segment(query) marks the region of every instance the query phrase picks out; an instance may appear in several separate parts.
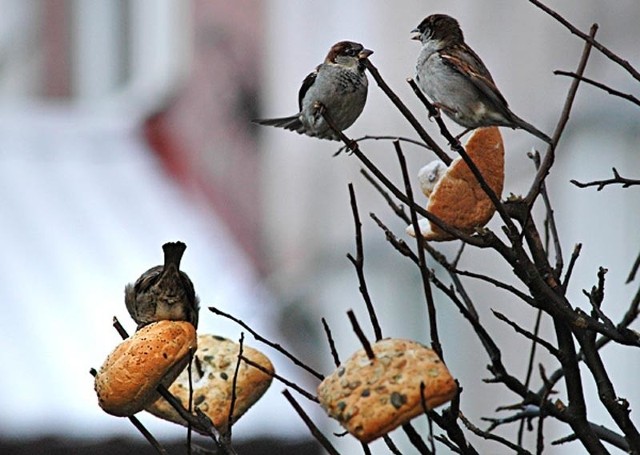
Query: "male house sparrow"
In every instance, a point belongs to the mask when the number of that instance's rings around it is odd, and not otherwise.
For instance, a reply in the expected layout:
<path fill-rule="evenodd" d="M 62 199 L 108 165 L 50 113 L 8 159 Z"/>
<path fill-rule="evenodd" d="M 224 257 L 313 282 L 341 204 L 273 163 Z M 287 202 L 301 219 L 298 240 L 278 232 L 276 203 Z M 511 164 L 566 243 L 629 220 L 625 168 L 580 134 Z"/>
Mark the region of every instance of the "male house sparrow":
<path fill-rule="evenodd" d="M 181 242 L 170 242 L 163 245 L 164 257 L 164 265 L 159 265 L 151 268 L 141 275 L 134 284 L 128 284 L 125 288 L 125 302 L 127 309 L 134 321 L 138 323 L 138 329 L 150 323 L 162 320 L 174 320 L 187 321 L 197 328 L 198 320 L 199 300 L 195 294 L 193 283 L 186 273 L 179 270 L 180 262 L 187 245 Z"/>
<path fill-rule="evenodd" d="M 305 78 L 299 91 L 298 102 L 300 112 L 292 116 L 282 118 L 253 120 L 259 124 L 284 128 L 302 134 L 323 139 L 339 140 L 338 136 L 325 121 L 320 112 L 320 105 L 324 106 L 335 127 L 342 131 L 351 126 L 363 111 L 367 96 L 368 82 L 362 61 L 374 52 L 364 48 L 361 44 L 349 41 L 341 41 L 332 46 L 323 63 Z"/>
<path fill-rule="evenodd" d="M 463 34 L 456 19 L 443 14 L 434 14 L 424 19 L 413 32 L 412 39 L 420 40 L 423 45 L 416 64 L 416 79 L 419 87 L 445 114 L 461 126 L 471 129 L 488 126 L 502 126 L 523 129 L 550 144 L 552 140 L 545 134 L 513 113 L 509 108 L 507 102 L 496 86 L 488 70 L 478 55 L 465 43 Z"/>

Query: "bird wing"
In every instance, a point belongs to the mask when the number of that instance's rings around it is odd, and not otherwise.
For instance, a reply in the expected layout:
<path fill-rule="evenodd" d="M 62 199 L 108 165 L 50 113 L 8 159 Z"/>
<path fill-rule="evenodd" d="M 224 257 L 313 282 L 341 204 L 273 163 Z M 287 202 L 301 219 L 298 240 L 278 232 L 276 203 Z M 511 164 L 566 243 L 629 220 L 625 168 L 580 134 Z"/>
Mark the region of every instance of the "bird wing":
<path fill-rule="evenodd" d="M 298 101 L 299 103 L 299 112 L 303 111 L 302 110 L 302 105 L 303 99 L 306 94 L 315 81 L 317 77 L 320 66 L 320 64 L 315 70 L 306 76 L 299 91 Z"/>
<path fill-rule="evenodd" d="M 477 89 L 494 102 L 494 105 L 499 108 L 502 106 L 508 107 L 508 103 L 496 86 L 488 70 L 478 55 L 466 45 L 464 49 L 457 46 L 439 52 L 443 63 L 455 70 L 464 76 L 467 76 L 470 81 Z"/>

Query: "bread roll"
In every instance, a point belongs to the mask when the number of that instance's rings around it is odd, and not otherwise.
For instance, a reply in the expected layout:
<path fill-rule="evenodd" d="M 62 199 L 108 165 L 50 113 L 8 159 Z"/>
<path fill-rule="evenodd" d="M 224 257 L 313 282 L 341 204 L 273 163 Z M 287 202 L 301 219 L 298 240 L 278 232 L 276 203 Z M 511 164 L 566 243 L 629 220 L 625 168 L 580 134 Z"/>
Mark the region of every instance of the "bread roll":
<path fill-rule="evenodd" d="M 376 359 L 370 360 L 363 349 L 358 351 L 329 376 L 322 381 L 318 388 L 318 396 L 321 405 L 329 415 L 339 421 L 350 433 L 361 441 L 367 443 L 380 437 L 424 412 L 420 388 L 421 382 L 425 384 L 424 396 L 426 405 L 430 410 L 452 399 L 456 393 L 458 387 L 446 367 L 435 352 L 416 342 L 402 339 L 384 339 L 371 345 Z"/>
<path fill-rule="evenodd" d="M 471 233 L 477 228 L 482 227 L 489 222 L 495 211 L 495 207 L 480 185 L 463 159 L 459 157 L 454 160 L 441 178 L 437 181 L 430 195 L 426 209 L 447 224 L 467 233 Z M 465 145 L 465 150 L 476 166 L 489 186 L 497 196 L 501 198 L 504 182 L 504 149 L 501 135 L 497 127 L 488 127 L 474 130 Z M 453 237 L 427 220 L 421 221 L 420 229 L 424 239 L 437 241 L 452 240 Z M 413 226 L 409 225 L 406 232 L 415 237 Z"/>
<path fill-rule="evenodd" d="M 130 416 L 140 411 L 146 406 L 157 399 L 156 387 L 161 383 L 168 386 L 185 367 L 189 359 L 189 351 L 196 348 L 196 330 L 189 322 L 163 320 L 143 327 L 129 338 L 125 340 L 108 356 L 95 378 L 95 387 L 100 407 L 108 413 L 117 416 Z"/>
<path fill-rule="evenodd" d="M 213 335 L 199 335 L 197 352 L 198 364 L 194 361 L 192 367 L 193 403 L 210 418 L 217 429 L 223 433 L 227 429 L 234 373 L 236 368 L 239 350 L 239 344 L 227 339 Z M 236 388 L 236 400 L 234 406 L 234 421 L 238 420 L 266 391 L 271 383 L 273 377 L 248 364 L 241 362 L 238 374 Z M 146 410 L 161 418 L 186 426 L 186 423 L 162 397 L 146 408 Z M 188 369 L 184 370 L 168 390 L 188 409 L 189 401 L 189 386 Z M 243 345 L 243 356 L 260 365 L 268 371 L 274 372 L 273 366 L 267 357 L 253 348 Z"/>

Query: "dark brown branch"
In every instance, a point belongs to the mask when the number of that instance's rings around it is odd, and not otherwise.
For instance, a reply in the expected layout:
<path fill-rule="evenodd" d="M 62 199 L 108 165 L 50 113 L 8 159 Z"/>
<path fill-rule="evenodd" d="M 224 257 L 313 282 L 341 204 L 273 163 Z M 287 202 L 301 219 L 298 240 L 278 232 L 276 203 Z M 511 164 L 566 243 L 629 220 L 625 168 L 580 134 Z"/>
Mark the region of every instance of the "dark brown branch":
<path fill-rule="evenodd" d="M 347 254 L 348 259 L 355 266 L 359 284 L 359 289 L 363 298 L 374 332 L 375 340 L 382 340 L 382 331 L 369 293 L 365 277 L 364 268 L 364 253 L 362 233 L 362 223 L 361 223 L 353 184 L 350 183 L 348 186 L 353 217 L 355 228 L 356 252 L 355 259 L 351 254 Z"/>
<path fill-rule="evenodd" d="M 283 394 L 306 425 L 314 437 L 330 455 L 340 455 L 339 453 L 313 422 L 298 402 L 294 398 L 288 390 L 283 390 Z"/>
<path fill-rule="evenodd" d="M 432 455 L 433 453 L 428 447 L 420 435 L 410 423 L 405 423 L 402 427 L 409 440 L 412 444 L 418 451 L 422 455 Z"/>
<path fill-rule="evenodd" d="M 525 329 L 521 327 L 517 324 L 509 319 L 503 314 L 495 310 L 491 310 L 495 316 L 495 317 L 504 322 L 510 326 L 518 333 L 537 344 L 542 346 L 551 354 L 555 357 L 558 357 L 560 354 L 556 348 L 547 341 L 542 339 Z"/>
<path fill-rule="evenodd" d="M 420 137 L 431 150 L 446 164 L 450 164 L 452 160 L 438 145 L 424 129 L 420 123 L 383 79 L 375 66 L 367 58 L 364 61 L 365 66 L 376 82 L 381 89 L 409 122 L 416 131 Z"/>
<path fill-rule="evenodd" d="M 639 268 L 640 268 L 640 253 L 639 253 L 634 262 L 627 278 L 625 284 L 628 284 L 632 282 L 635 278 Z"/>
<path fill-rule="evenodd" d="M 596 347 L 594 337 L 587 331 L 577 337 L 581 345 L 585 363 L 593 375 L 594 381 L 598 390 L 598 397 L 612 418 L 624 434 L 630 449 L 629 453 L 637 455 L 640 454 L 640 434 L 630 417 L 631 410 L 628 402 L 617 395 L 615 389 L 600 355 L 599 351 Z"/>
<path fill-rule="evenodd" d="M 292 361 L 296 365 L 305 370 L 320 380 L 324 379 L 324 375 L 323 375 L 304 363 L 279 344 L 270 341 L 260 335 L 245 323 L 241 320 L 214 307 L 209 307 L 208 309 L 215 314 L 221 316 L 234 322 L 242 327 L 246 330 L 257 340 L 267 345 L 276 350 Z"/>
<path fill-rule="evenodd" d="M 574 79 L 569 89 L 561 115 L 559 119 L 552 138 L 552 144 L 550 144 L 541 162 L 540 166 L 529 191 L 525 199 L 526 204 L 531 208 L 540 193 L 542 183 L 546 178 L 555 160 L 555 148 L 568 122 L 570 114 L 580 81 L 578 79 Z M 584 72 L 592 47 L 591 43 L 587 42 L 584 47 L 582 55 L 579 62 L 576 74 L 582 76 Z M 590 31 L 590 37 L 595 36 L 598 28 L 597 24 L 593 24 Z M 530 1 L 540 5 L 536 0 L 528 0 Z"/>
<path fill-rule="evenodd" d="M 134 416 L 127 417 L 134 426 L 144 437 L 156 451 L 158 453 L 162 455 L 168 455 L 168 453 L 146 428 L 138 418 Z M 97 369 L 91 368 L 90 373 L 94 378 L 97 374 Z M 118 321 L 114 316 L 114 324 Z"/>
<path fill-rule="evenodd" d="M 361 173 L 365 178 L 380 194 L 385 200 L 395 214 L 407 224 L 411 224 L 410 218 L 405 212 L 403 206 L 395 203 L 393 199 L 389 194 L 365 169 L 361 169 Z"/>
<path fill-rule="evenodd" d="M 370 360 L 374 360 L 375 356 L 370 343 L 366 337 L 359 324 L 353 311 L 349 310 L 347 313 L 349 319 L 355 334 L 356 334 L 362 345 L 367 355 Z"/>
<path fill-rule="evenodd" d="M 573 34 L 579 37 L 590 45 L 594 47 L 608 58 L 627 70 L 631 76 L 640 82 L 640 73 L 627 61 L 623 59 L 600 43 L 595 39 L 593 34 L 586 34 L 580 30 L 559 14 L 544 4 L 537 0 L 528 0 L 533 4 L 551 16 L 569 30 Z"/>
<path fill-rule="evenodd" d="M 576 262 L 581 252 L 582 244 L 578 242 L 574 247 L 567 269 L 566 273 L 561 285 L 562 289 L 562 294 L 565 294 Z"/>
<path fill-rule="evenodd" d="M 507 447 L 512 450 L 516 453 L 522 455 L 531 455 L 533 454 L 520 446 L 513 443 L 504 438 L 489 432 L 481 430 L 476 426 L 471 423 L 461 412 L 459 415 L 459 417 L 467 429 L 468 429 L 478 436 L 479 436 L 487 440 L 495 441 Z"/>
<path fill-rule="evenodd" d="M 604 84 L 588 78 L 576 74 L 572 72 L 557 70 L 553 72 L 556 75 L 566 76 L 578 79 L 581 81 L 594 86 L 614 96 L 620 97 L 633 103 L 640 106 L 640 100 L 634 96 L 630 94 L 623 93 L 608 86 Z"/>
<path fill-rule="evenodd" d="M 244 336 L 244 332 L 241 332 L 239 343 L 239 349 L 235 367 L 234 372 L 232 383 L 232 390 L 229 410 L 228 419 L 227 418 L 228 423 L 227 428 L 223 436 L 224 439 L 229 442 L 231 441 L 232 433 L 232 427 L 235 421 L 234 416 L 235 406 L 237 398 L 237 383 L 239 371 L 241 363 L 241 359 L 243 354 Z"/>
<path fill-rule="evenodd" d="M 556 259 L 554 270 L 554 276 L 559 277 L 562 272 L 564 264 L 562 250 L 556 223 L 554 213 L 545 183 L 543 181 L 540 187 L 541 194 L 545 206 L 546 214 L 546 218 L 554 248 Z M 536 170 L 540 168 L 540 155 L 539 151 L 535 150 L 527 155 L 533 160 Z M 545 248 L 548 256 L 548 248 Z"/>
<path fill-rule="evenodd" d="M 340 360 L 330 328 L 324 316 L 321 320 L 324 330 L 330 349 L 331 354 L 335 365 L 337 368 L 340 364 Z"/>
<path fill-rule="evenodd" d="M 450 147 L 454 150 L 461 146 L 459 140 L 451 134 L 443 120 L 439 110 L 429 101 L 413 79 L 409 78 L 407 81 L 414 93 L 427 109 L 429 117 L 435 119 L 436 122 L 440 130 L 441 135 L 449 142 Z M 451 163 L 445 163 L 448 165 Z"/>
<path fill-rule="evenodd" d="M 366 135 L 358 138 L 353 139 L 354 142 L 361 142 L 371 140 L 377 141 L 381 140 L 386 141 L 393 141 L 397 140 L 403 142 L 409 143 L 420 147 L 425 148 L 430 150 L 428 146 L 423 142 L 409 138 L 397 136 L 382 136 L 370 135 Z M 349 148 L 345 145 L 344 145 L 338 149 L 338 151 L 332 156 L 336 156 Z"/>
<path fill-rule="evenodd" d="M 394 146 L 397 154 L 401 169 L 405 187 L 405 192 L 410 203 L 409 205 L 412 225 L 415 233 L 419 261 L 418 266 L 421 275 L 428 313 L 431 342 L 431 347 L 443 362 L 444 360 L 443 352 L 438 333 L 436 310 L 430 283 L 429 272 L 426 262 L 425 250 L 424 245 L 427 243 L 421 234 L 416 211 L 412 208 L 416 207 L 407 167 L 406 161 L 399 142 L 394 142 Z"/>
<path fill-rule="evenodd" d="M 505 290 L 511 293 L 523 301 L 531 305 L 535 304 L 535 301 L 528 295 L 519 290 L 512 286 L 502 282 L 494 278 L 481 274 L 469 271 L 453 269 L 454 273 L 459 275 L 477 279 L 491 284 L 498 288 Z"/>
<path fill-rule="evenodd" d="M 605 441 L 628 454 L 629 447 L 627 442 L 624 437 L 601 425 L 592 424 L 590 425 L 593 432 L 597 435 L 600 440 Z M 576 440 L 577 436 L 574 434 L 568 436 L 551 442 L 552 445 L 559 445 Z"/>
<path fill-rule="evenodd" d="M 374 213 L 370 213 L 370 216 L 384 232 L 386 237 L 387 241 L 392 244 L 397 251 L 404 256 L 410 258 L 416 265 L 420 264 L 417 256 L 406 243 L 405 241 L 396 237 L 393 233 Z"/>
<path fill-rule="evenodd" d="M 308 392 L 301 387 L 291 381 L 288 380 L 274 372 L 267 369 L 261 365 L 244 356 L 241 356 L 240 359 L 248 365 L 257 369 L 273 378 L 277 380 L 286 386 L 294 390 L 312 402 L 319 403 L 318 398 L 309 392 Z"/>
<path fill-rule="evenodd" d="M 614 177 L 610 179 L 592 181 L 583 183 L 576 180 L 570 180 L 571 183 L 580 188 L 584 188 L 593 186 L 597 186 L 597 191 L 601 191 L 605 186 L 616 184 L 620 184 L 623 188 L 627 188 L 636 185 L 640 185 L 640 180 L 635 179 L 631 179 L 620 176 L 616 168 L 612 168 L 612 170 Z"/>
<path fill-rule="evenodd" d="M 411 205 L 405 194 L 388 179 L 385 174 L 376 167 L 360 149 L 358 144 L 352 141 L 340 130 L 336 128 L 334 123 L 326 111 L 321 105 L 320 112 L 326 122 L 351 151 L 380 182 L 396 197 L 405 204 Z M 464 232 L 449 225 L 436 216 L 421 207 L 414 204 L 414 210 L 444 231 L 458 239 L 470 244 L 480 247 L 485 248 L 491 245 L 504 251 L 508 249 L 498 238 L 487 230 L 483 237 L 469 235 Z M 474 164 L 471 165 L 477 170 Z"/>

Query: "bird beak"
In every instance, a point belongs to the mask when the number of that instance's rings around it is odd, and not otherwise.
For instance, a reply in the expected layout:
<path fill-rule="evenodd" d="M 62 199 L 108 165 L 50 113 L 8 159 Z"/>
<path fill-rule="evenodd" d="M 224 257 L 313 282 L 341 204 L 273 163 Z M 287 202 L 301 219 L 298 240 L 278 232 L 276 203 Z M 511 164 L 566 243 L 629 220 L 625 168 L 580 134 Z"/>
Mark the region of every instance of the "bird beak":
<path fill-rule="evenodd" d="M 411 39 L 414 40 L 420 40 L 421 38 L 421 33 L 419 29 L 417 28 L 416 28 L 412 30 L 411 31 L 410 33 L 412 34 Z"/>
<path fill-rule="evenodd" d="M 363 49 L 358 55 L 358 59 L 366 59 L 366 58 L 374 53 L 374 51 L 367 49 Z"/>

